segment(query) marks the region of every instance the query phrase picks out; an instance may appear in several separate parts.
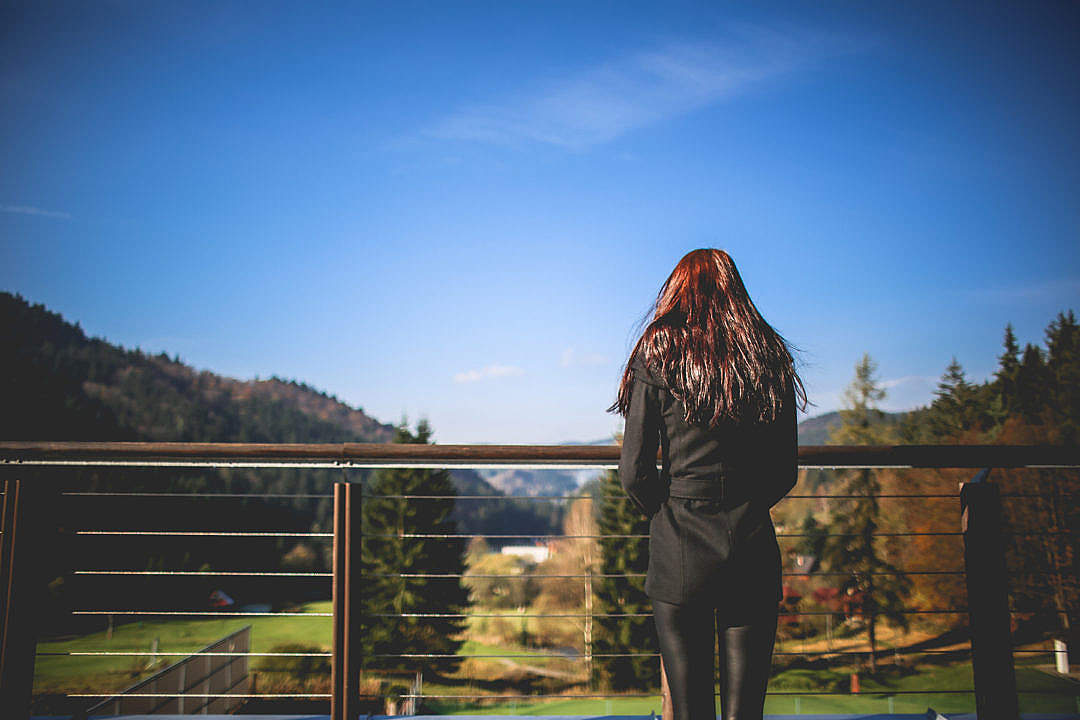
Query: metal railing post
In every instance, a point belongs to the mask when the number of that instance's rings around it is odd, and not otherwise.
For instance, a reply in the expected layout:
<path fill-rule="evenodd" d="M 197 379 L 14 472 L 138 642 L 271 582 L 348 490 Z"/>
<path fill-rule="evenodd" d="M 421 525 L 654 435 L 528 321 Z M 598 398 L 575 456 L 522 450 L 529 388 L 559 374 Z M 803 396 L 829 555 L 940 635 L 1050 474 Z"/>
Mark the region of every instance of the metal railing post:
<path fill-rule="evenodd" d="M 6 717 L 29 718 L 31 706 L 36 645 L 37 617 L 42 586 L 39 539 L 34 514 L 37 510 L 36 494 L 25 480 L 9 477 L 4 482 L 2 533 L 0 537 L 0 615 L 0 707 L 4 708 Z"/>
<path fill-rule="evenodd" d="M 1019 710 L 1012 648 L 1007 576 L 1002 533 L 1002 518 L 1000 494 L 996 484 L 987 481 L 990 469 L 983 469 L 972 481 L 960 484 L 961 522 L 964 541 L 964 556 L 971 635 L 974 684 L 977 717 L 1019 720 Z"/>
<path fill-rule="evenodd" d="M 359 483 L 337 482 L 334 487 L 333 584 L 333 619 L 334 635 L 333 642 L 331 720 L 354 720 L 360 715 L 360 674 L 362 655 L 361 647 L 360 598 L 361 487 Z"/>

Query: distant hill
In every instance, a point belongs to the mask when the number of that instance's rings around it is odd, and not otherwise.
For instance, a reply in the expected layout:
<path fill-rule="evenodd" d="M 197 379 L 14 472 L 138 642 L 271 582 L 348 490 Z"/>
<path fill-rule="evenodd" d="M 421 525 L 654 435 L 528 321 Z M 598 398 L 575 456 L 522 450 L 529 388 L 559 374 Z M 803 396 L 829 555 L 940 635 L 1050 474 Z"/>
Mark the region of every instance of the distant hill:
<path fill-rule="evenodd" d="M 841 423 L 839 412 L 834 411 L 806 419 L 798 423 L 798 439 L 799 445 L 826 445 L 829 433 Z"/>
<path fill-rule="evenodd" d="M 798 439 L 799 445 L 823 445 L 828 444 L 828 437 L 831 431 L 841 425 L 841 417 L 839 411 L 832 411 L 802 421 L 798 425 Z M 910 412 L 884 412 L 883 424 L 897 426 L 908 416 Z"/>
<path fill-rule="evenodd" d="M 388 442 L 393 436 L 393 425 L 379 422 L 362 411 L 308 385 L 275 377 L 265 380 L 241 380 L 197 370 L 165 354 L 151 355 L 86 336 L 81 328 L 39 304 L 32 305 L 19 296 L 2 291 L 0 295 L 0 370 L 4 401 L 0 415 L 0 438 L 35 440 L 120 440 L 246 442 Z"/>

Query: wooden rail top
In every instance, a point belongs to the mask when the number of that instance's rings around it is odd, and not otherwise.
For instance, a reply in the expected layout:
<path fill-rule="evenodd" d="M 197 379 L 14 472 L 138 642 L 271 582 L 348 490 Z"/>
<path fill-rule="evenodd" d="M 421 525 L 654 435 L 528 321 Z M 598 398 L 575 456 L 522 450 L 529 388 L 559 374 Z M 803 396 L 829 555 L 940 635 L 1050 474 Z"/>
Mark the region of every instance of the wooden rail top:
<path fill-rule="evenodd" d="M 444 466 L 497 464 L 502 465 L 566 465 L 612 467 L 619 463 L 619 446 L 575 445 L 457 445 L 397 443 L 344 443 L 322 444 L 268 443 L 109 442 L 4 441 L 0 443 L 0 465 L 86 463 L 122 461 L 132 464 L 178 461 L 339 464 L 344 467 L 376 464 Z M 933 445 L 843 446 L 800 446 L 799 465 L 806 467 L 888 467 L 955 468 L 1080 467 L 1080 447 L 1040 445 Z"/>

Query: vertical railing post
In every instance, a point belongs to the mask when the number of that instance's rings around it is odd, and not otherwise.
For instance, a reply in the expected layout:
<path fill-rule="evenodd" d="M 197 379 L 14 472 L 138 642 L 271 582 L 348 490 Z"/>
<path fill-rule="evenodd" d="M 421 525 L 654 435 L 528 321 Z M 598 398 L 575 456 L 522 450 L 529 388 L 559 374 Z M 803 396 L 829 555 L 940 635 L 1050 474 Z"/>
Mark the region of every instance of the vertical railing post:
<path fill-rule="evenodd" d="M 4 490 L 2 524 L 0 539 L 0 662 L 0 706 L 4 709 L 5 717 L 28 719 L 31 707 L 39 608 L 43 589 L 40 539 L 42 522 L 38 513 L 37 493 L 26 480 L 9 477 L 3 480 Z"/>
<path fill-rule="evenodd" d="M 333 583 L 334 633 L 333 644 L 331 720 L 355 720 L 360 714 L 360 671 L 362 658 L 360 626 L 360 593 L 361 487 L 359 483 L 337 482 L 334 487 Z"/>
<path fill-rule="evenodd" d="M 999 490 L 995 484 L 987 481 L 990 469 L 983 469 L 972 481 L 960 484 L 961 514 L 969 616 L 970 621 L 977 717 L 1018 720 L 1019 712 L 1012 647 L 1007 578 L 1002 531 L 1002 514 Z"/>

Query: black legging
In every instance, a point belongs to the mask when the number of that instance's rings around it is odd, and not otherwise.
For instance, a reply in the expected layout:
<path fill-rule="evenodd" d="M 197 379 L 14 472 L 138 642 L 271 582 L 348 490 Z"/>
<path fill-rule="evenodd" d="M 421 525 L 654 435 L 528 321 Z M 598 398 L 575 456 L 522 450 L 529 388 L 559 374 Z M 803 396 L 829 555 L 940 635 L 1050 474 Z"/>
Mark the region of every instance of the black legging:
<path fill-rule="evenodd" d="M 719 643 L 720 675 L 720 694 L 724 720 L 758 720 L 762 718 L 766 688 L 771 670 L 771 660 L 778 618 L 778 608 L 775 603 L 764 603 L 750 616 L 734 617 L 709 605 L 678 605 L 653 599 L 654 618 L 673 709 L 674 720 L 715 720 L 717 716 L 714 692 L 714 637 Z"/>

